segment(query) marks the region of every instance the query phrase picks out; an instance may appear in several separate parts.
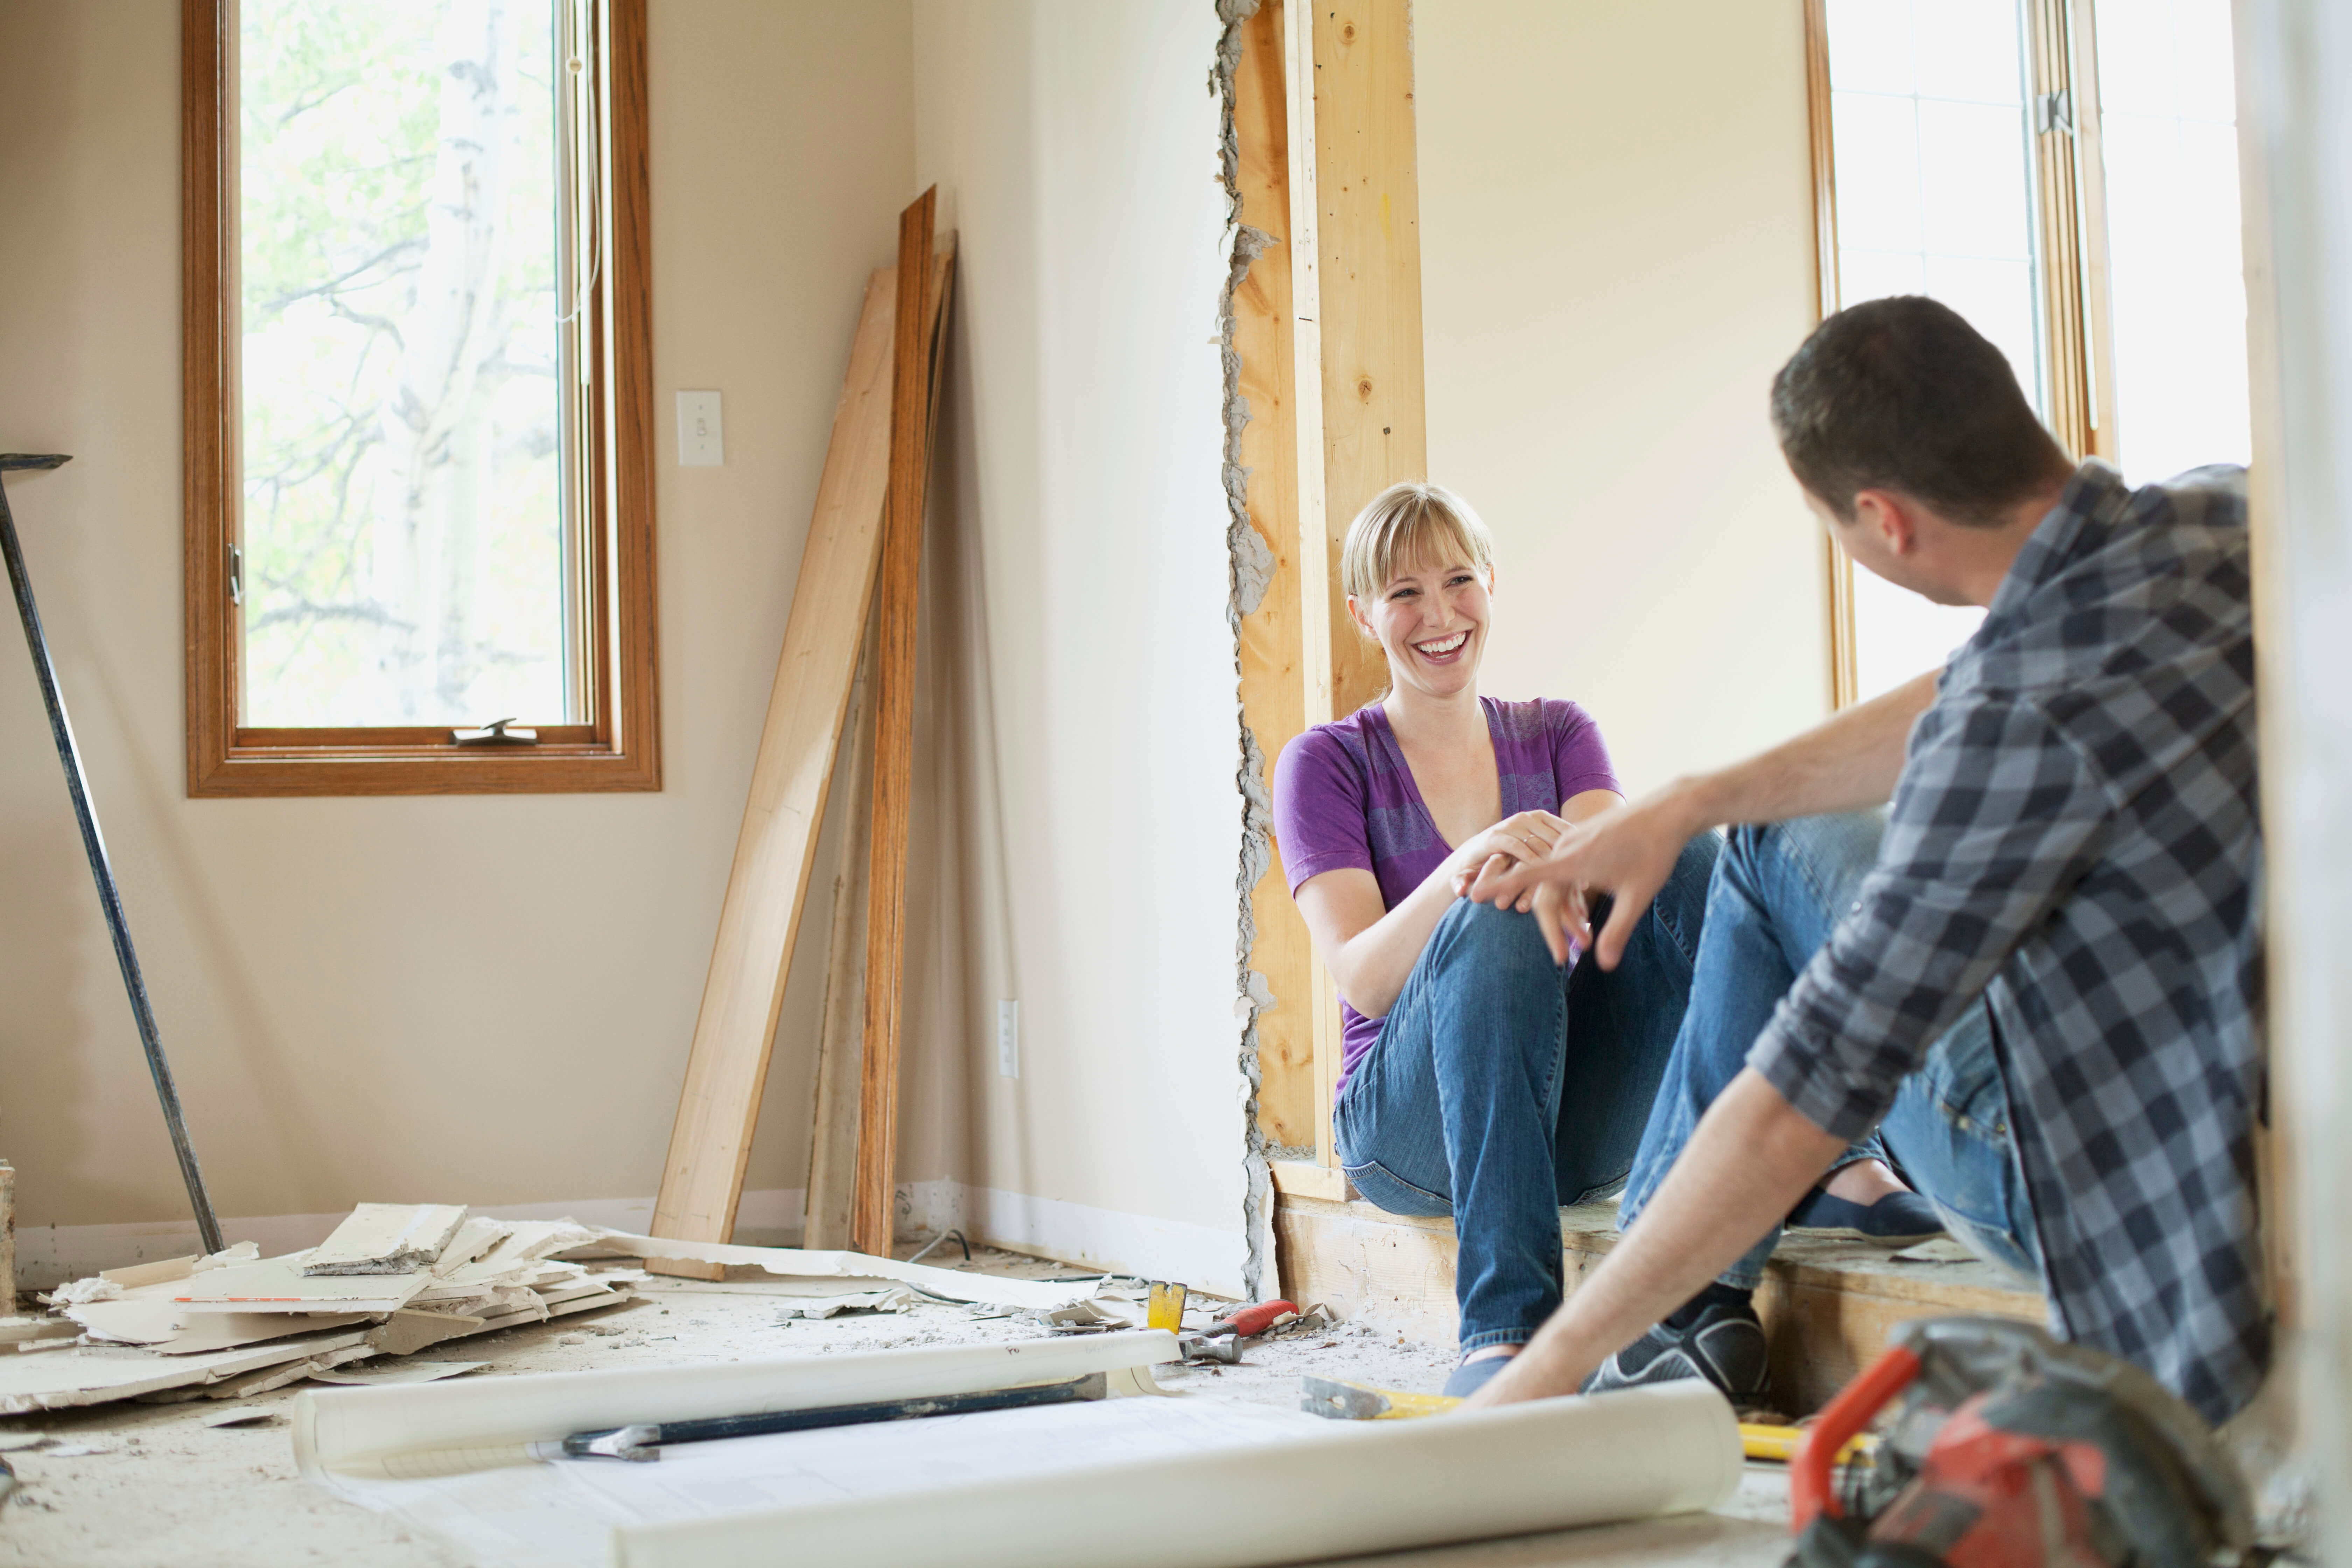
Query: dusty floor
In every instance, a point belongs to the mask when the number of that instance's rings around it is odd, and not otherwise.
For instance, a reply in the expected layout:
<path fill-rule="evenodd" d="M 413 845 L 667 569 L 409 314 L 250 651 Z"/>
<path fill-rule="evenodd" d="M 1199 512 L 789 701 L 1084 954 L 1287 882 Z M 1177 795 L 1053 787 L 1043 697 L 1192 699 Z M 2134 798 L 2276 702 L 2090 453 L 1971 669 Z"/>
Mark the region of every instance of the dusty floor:
<path fill-rule="evenodd" d="M 0 1419 L 0 1444 L 15 1432 L 46 1436 L 47 1447 L 8 1453 L 20 1484 L 0 1515 L 0 1565 L 37 1564 L 48 1568 L 276 1568 L 281 1564 L 334 1563 L 341 1568 L 454 1568 L 474 1561 L 446 1543 L 332 1497 L 299 1479 L 292 1458 L 286 1412 L 300 1385 L 246 1401 L 115 1405 L 78 1412 Z M 773 1297 L 696 1290 L 687 1281 L 666 1281 L 627 1306 L 433 1348 L 418 1358 L 489 1362 L 474 1378 L 636 1364 L 687 1363 L 1034 1337 L 1038 1327 L 1024 1318 L 977 1319 L 965 1308 L 926 1302 L 903 1314 L 813 1321 L 780 1319 Z M 1752 1466 L 1742 1491 L 1725 1513 L 1377 1558 L 1390 1568 L 1530 1568 L 1556 1564 L 1780 1564 L 1787 1552 L 1785 1486 L 1776 1466 Z M 1448 1352 L 1352 1323 L 1304 1337 L 1251 1342 L 1238 1368 L 1159 1368 L 1161 1385 L 1217 1397 L 1295 1406 L 1303 1371 L 1417 1390 L 1436 1388 L 1451 1362 Z M 1037 1278 L 1060 1273 L 1060 1266 L 981 1250 L 974 1267 Z M 206 1426 L 231 1413 L 268 1415 L 259 1425 Z"/>

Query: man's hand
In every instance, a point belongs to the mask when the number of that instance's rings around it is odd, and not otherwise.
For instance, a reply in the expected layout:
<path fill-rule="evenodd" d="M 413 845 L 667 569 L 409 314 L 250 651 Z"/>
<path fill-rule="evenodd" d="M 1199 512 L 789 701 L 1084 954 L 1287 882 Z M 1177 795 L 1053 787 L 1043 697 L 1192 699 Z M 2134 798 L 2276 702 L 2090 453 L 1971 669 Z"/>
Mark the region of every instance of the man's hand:
<path fill-rule="evenodd" d="M 1684 846 L 1708 824 L 1695 817 L 1682 790 L 1670 789 L 1605 813 L 1561 833 L 1548 857 L 1505 866 L 1487 865 L 1456 889 L 1473 900 L 1533 913 L 1556 962 L 1566 963 L 1573 942 L 1591 945 L 1602 969 L 1615 969 L 1640 917 L 1672 874 Z M 1596 943 L 1590 930 L 1586 900 L 1601 892 L 1611 897 L 1613 905 Z"/>

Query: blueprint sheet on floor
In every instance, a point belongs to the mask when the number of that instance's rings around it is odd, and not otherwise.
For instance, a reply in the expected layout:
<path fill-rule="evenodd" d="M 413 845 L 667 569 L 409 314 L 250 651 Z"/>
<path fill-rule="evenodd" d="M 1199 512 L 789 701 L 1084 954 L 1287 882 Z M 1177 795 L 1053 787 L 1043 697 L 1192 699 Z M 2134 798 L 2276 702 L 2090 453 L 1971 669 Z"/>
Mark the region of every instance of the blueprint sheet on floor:
<path fill-rule="evenodd" d="M 315 1478 L 342 1496 L 450 1540 L 484 1563 L 520 1568 L 608 1568 L 614 1527 L 935 1489 L 943 1487 L 1290 1439 L 1329 1430 L 1328 1422 L 1303 1413 L 1180 1395 L 1123 1398 L 672 1446 L 656 1463 L 587 1460 L 521 1464 L 462 1475 L 417 1479 L 369 1479 L 332 1473 Z"/>

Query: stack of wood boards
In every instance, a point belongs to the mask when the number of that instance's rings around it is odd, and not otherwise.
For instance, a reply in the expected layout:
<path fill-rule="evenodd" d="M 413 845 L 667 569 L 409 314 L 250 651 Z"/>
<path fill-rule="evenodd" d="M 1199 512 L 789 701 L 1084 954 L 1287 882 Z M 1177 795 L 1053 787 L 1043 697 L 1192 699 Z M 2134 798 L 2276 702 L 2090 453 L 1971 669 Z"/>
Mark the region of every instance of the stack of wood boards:
<path fill-rule="evenodd" d="M 810 523 L 664 1165 L 652 1230 L 656 1237 L 717 1244 L 730 1239 L 838 748 L 846 729 L 859 752 L 852 786 L 866 797 L 849 815 L 835 905 L 809 1185 L 809 1237 L 814 1245 L 890 1253 L 906 859 L 910 810 L 915 644 L 924 505 L 952 278 L 954 237 L 934 235 L 935 191 L 927 191 L 902 214 L 898 264 L 869 279 Z M 712 1267 L 668 1257 L 649 1265 L 657 1271 L 709 1279 Z M 851 704 L 863 647 L 872 645 L 868 699 Z"/>
<path fill-rule="evenodd" d="M 264 1259 L 249 1241 L 208 1257 L 175 1258 L 114 1270 L 66 1286 L 50 1298 L 62 1318 L 81 1330 L 79 1341 L 29 1340 L 0 1357 L 0 1413 L 16 1414 L 130 1398 L 234 1398 L 261 1393 L 347 1363 L 613 1305 L 630 1299 L 625 1283 L 593 1278 L 583 1265 L 554 1257 L 594 1242 L 596 1233 L 570 1220 L 507 1222 L 471 1215 L 456 1206 L 363 1205 L 316 1249 Z"/>

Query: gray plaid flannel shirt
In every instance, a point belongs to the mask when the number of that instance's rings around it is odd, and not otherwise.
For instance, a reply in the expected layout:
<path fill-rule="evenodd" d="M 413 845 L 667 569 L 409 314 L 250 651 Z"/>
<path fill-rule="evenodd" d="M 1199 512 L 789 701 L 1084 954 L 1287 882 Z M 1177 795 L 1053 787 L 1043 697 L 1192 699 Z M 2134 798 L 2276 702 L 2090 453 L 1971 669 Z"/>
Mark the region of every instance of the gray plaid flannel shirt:
<path fill-rule="evenodd" d="M 2019 553 L 1978 634 L 1951 658 L 1934 702 L 1915 724 L 1879 858 L 1851 911 L 1795 984 L 1748 1058 L 1803 1115 L 1832 1134 L 1852 1139 L 1872 1129 L 1936 1037 L 1979 998 L 1990 1007 L 2016 1142 L 2041 1241 L 2054 1331 L 2137 1362 L 2217 1422 L 2250 1400 L 2268 1363 L 2269 1328 L 2255 1211 L 2253 1129 L 2263 1112 L 2261 855 L 2244 470 L 2212 467 L 2134 491 L 2097 461 L 2084 464 Z"/>

